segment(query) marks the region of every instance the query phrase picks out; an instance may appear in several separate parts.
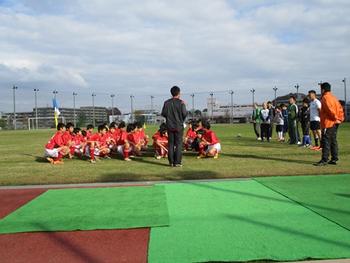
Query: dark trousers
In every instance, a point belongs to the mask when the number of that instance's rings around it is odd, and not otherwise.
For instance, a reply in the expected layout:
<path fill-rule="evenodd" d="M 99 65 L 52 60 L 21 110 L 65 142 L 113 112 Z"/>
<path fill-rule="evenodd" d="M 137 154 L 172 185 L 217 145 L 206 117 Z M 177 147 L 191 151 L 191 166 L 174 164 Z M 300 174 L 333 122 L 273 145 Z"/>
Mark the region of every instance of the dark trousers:
<path fill-rule="evenodd" d="M 288 125 L 288 131 L 290 140 L 290 144 L 296 144 L 298 142 L 297 125 L 296 121 L 295 120 L 293 121 L 294 120 L 289 120 Z"/>
<path fill-rule="evenodd" d="M 266 123 L 262 123 L 261 126 L 261 137 L 263 141 L 265 137 L 266 138 L 268 142 L 270 139 L 268 138 L 272 137 L 270 135 L 271 128 L 271 124 Z"/>
<path fill-rule="evenodd" d="M 255 122 L 253 123 L 254 131 L 255 133 L 257 138 L 259 138 L 260 137 L 259 124 Z"/>
<path fill-rule="evenodd" d="M 326 162 L 328 161 L 329 157 L 329 155 L 331 155 L 331 159 L 335 161 L 338 161 L 338 150 L 337 135 L 338 125 L 333 126 L 333 127 L 325 129 L 322 130 L 322 160 Z"/>
<path fill-rule="evenodd" d="M 177 164 L 181 164 L 182 158 L 182 151 L 183 135 L 183 131 L 182 129 L 177 131 L 169 130 L 168 131 L 168 156 L 169 164 L 175 165 Z"/>

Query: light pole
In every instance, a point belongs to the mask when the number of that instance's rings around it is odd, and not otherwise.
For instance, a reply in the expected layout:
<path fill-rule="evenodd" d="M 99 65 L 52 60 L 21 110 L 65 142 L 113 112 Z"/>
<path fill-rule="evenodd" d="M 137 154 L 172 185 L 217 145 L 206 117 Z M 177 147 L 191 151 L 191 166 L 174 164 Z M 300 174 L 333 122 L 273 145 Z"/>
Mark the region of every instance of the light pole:
<path fill-rule="evenodd" d="M 34 87 L 35 106 L 35 115 L 36 125 L 36 129 L 38 129 L 38 116 L 37 101 L 37 92 L 40 90 L 35 88 Z"/>
<path fill-rule="evenodd" d="M 213 112 L 214 108 L 213 110 L 214 106 L 213 99 L 213 94 L 214 96 L 213 92 L 210 93 L 211 101 L 211 119 L 213 122 Z"/>
<path fill-rule="evenodd" d="M 153 99 L 156 98 L 152 95 L 150 96 L 151 102 L 151 113 L 150 111 L 152 119 L 152 124 L 155 120 L 153 118 L 154 108 Z"/>
<path fill-rule="evenodd" d="M 344 84 L 344 98 L 345 106 L 344 104 L 345 116 L 345 121 L 347 121 L 347 88 L 346 83 L 346 79 L 345 77 L 342 81 Z"/>
<path fill-rule="evenodd" d="M 58 91 L 56 90 L 53 91 L 54 97 L 55 101 L 56 100 L 56 96 L 58 93 Z"/>
<path fill-rule="evenodd" d="M 133 123 L 134 119 L 134 112 L 133 114 L 134 110 L 134 107 L 133 102 L 134 96 L 132 95 L 130 95 L 130 99 L 131 105 L 130 103 L 131 111 L 131 120 Z"/>
<path fill-rule="evenodd" d="M 14 85 L 13 88 L 13 110 L 14 114 L 13 121 L 14 128 L 15 130 L 17 129 L 16 116 L 16 103 L 15 92 L 18 88 L 18 87 Z"/>
<path fill-rule="evenodd" d="M 192 120 L 194 117 L 195 109 L 194 102 L 194 98 L 195 94 L 193 93 L 191 94 L 192 100 Z"/>
<path fill-rule="evenodd" d="M 230 93 L 231 99 L 231 106 L 230 104 L 231 112 L 231 120 L 230 121 L 232 125 L 233 121 L 233 97 L 234 91 L 232 90 L 228 93 Z"/>
<path fill-rule="evenodd" d="M 73 112 L 74 118 L 73 116 L 74 126 L 76 126 L 76 99 L 77 93 L 73 92 Z"/>
<path fill-rule="evenodd" d="M 94 93 L 92 93 L 92 100 L 93 114 L 93 125 L 95 128 L 95 100 L 96 94 Z"/>
<path fill-rule="evenodd" d="M 250 91 L 252 94 L 252 104 L 254 108 L 255 100 L 255 92 L 256 90 L 255 89 L 251 89 Z"/>
<path fill-rule="evenodd" d="M 297 85 L 293 86 L 295 87 L 297 91 L 296 95 L 296 99 L 298 102 L 299 92 L 299 87 L 300 87 L 298 83 Z"/>
<path fill-rule="evenodd" d="M 276 97 L 277 99 L 277 92 L 278 88 L 276 86 L 273 88 L 274 92 L 274 100 L 275 104 L 274 102 L 275 105 L 274 106 L 278 105 L 277 104 Z"/>
<path fill-rule="evenodd" d="M 111 113 L 113 117 L 114 115 L 114 100 L 115 94 L 111 94 L 110 96 L 111 98 L 111 102 L 112 108 Z"/>

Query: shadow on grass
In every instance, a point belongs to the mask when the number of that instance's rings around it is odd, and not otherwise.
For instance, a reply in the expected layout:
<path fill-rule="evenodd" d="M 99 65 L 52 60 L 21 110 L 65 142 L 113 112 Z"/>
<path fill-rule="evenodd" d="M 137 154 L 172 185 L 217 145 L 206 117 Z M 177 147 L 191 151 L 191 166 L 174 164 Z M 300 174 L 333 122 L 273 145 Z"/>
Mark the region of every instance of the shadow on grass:
<path fill-rule="evenodd" d="M 312 164 L 315 162 L 313 161 L 298 160 L 292 159 L 286 159 L 268 156 L 260 155 L 248 154 L 244 154 L 226 153 L 221 153 L 222 156 L 225 156 L 237 158 L 241 158 L 246 159 L 244 158 L 253 159 L 263 160 L 274 161 L 278 161 L 290 163 L 307 164 Z"/>
<path fill-rule="evenodd" d="M 303 202 L 298 202 L 294 200 L 291 198 L 285 197 L 279 193 L 268 187 L 267 187 L 259 182 L 257 182 L 271 191 L 272 191 L 281 196 L 281 198 L 277 198 L 248 192 L 244 192 L 232 189 L 226 189 L 212 185 L 213 184 L 203 184 L 191 182 L 186 183 L 191 184 L 200 187 L 209 189 L 214 190 L 231 193 L 233 194 L 242 195 L 250 197 L 272 201 L 280 202 L 289 204 L 293 203 L 304 206 L 304 207 L 308 208 L 308 207 L 317 209 L 326 210 L 346 215 L 350 215 L 350 211 L 348 210 L 337 209 L 333 208 L 316 205 Z M 320 213 L 313 211 L 318 214 Z"/>
<path fill-rule="evenodd" d="M 300 231 L 296 229 L 292 229 L 285 227 L 283 227 L 268 223 L 259 221 L 255 219 L 250 218 L 237 215 L 229 214 L 225 214 L 225 217 L 237 221 L 242 221 L 249 224 L 259 226 L 266 228 L 269 228 L 283 233 L 287 233 L 287 234 L 301 237 L 328 244 L 347 249 L 350 249 L 350 243 L 348 243 L 336 240 L 326 238 L 322 236 L 316 234 L 311 234 Z"/>
<path fill-rule="evenodd" d="M 335 195 L 342 197 L 349 198 L 350 198 L 350 194 L 348 194 L 336 193 Z M 350 215 L 350 210 L 349 213 Z"/>

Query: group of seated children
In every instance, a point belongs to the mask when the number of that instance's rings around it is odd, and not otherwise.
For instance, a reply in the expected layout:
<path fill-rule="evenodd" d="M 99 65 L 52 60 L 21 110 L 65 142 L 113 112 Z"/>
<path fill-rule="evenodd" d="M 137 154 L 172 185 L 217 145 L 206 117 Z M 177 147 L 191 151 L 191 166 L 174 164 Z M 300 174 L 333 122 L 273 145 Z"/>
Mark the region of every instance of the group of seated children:
<path fill-rule="evenodd" d="M 75 156 L 79 158 L 87 158 L 93 164 L 101 158 L 110 159 L 112 154 L 120 154 L 125 161 L 131 161 L 130 157 L 137 156 L 141 156 L 141 152 L 147 150 L 148 138 L 142 124 L 138 122 L 127 124 L 121 121 L 118 126 L 114 121 L 108 127 L 106 124 L 98 126 L 97 133 L 93 132 L 94 128 L 93 125 L 89 125 L 83 130 L 79 128 L 75 128 L 71 122 L 66 124 L 60 123 L 57 126 L 57 131 L 51 138 L 45 147 L 45 158 L 52 164 L 63 164 L 63 157 L 71 159 Z M 190 121 L 188 129 L 184 138 L 184 143 L 185 151 L 191 150 L 198 152 L 198 158 L 210 157 L 217 158 L 221 148 L 220 143 L 216 135 L 210 128 L 210 123 L 207 121 Z M 168 138 L 166 124 L 163 123 L 157 132 L 152 136 L 155 155 L 155 159 L 167 158 L 168 152 Z"/>
<path fill-rule="evenodd" d="M 147 149 L 148 137 L 145 133 L 142 125 L 138 122 L 129 124 L 126 126 L 125 122 L 121 122 L 118 126 L 114 121 L 109 126 L 105 125 L 99 125 L 96 133 L 93 133 L 94 127 L 89 124 L 85 130 L 76 127 L 71 123 L 64 124 L 60 122 L 57 126 L 57 131 L 51 138 L 45 147 L 45 158 L 52 164 L 63 164 L 63 156 L 72 159 L 74 155 L 80 158 L 87 157 L 91 163 L 94 163 L 102 158 L 110 159 L 111 154 L 120 153 L 125 161 L 130 161 L 130 157 L 134 155 L 140 155 L 142 150 Z"/>

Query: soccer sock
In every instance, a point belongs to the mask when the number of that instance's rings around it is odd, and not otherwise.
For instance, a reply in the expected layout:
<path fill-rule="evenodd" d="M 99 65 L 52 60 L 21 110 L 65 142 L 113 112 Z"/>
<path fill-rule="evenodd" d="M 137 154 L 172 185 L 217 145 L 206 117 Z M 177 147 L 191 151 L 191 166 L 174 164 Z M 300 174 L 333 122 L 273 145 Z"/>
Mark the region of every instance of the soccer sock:
<path fill-rule="evenodd" d="M 74 145 L 73 147 L 70 147 L 70 154 L 73 155 L 74 155 L 75 149 Z"/>
<path fill-rule="evenodd" d="M 123 152 L 124 159 L 130 158 L 129 157 L 129 149 L 124 149 Z"/>
<path fill-rule="evenodd" d="M 90 148 L 89 150 L 90 154 L 90 159 L 93 160 L 95 159 L 94 152 L 95 149 L 94 148 Z"/>
<path fill-rule="evenodd" d="M 205 155 L 205 153 L 204 146 L 199 146 L 199 152 L 201 155 Z"/>

